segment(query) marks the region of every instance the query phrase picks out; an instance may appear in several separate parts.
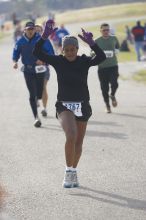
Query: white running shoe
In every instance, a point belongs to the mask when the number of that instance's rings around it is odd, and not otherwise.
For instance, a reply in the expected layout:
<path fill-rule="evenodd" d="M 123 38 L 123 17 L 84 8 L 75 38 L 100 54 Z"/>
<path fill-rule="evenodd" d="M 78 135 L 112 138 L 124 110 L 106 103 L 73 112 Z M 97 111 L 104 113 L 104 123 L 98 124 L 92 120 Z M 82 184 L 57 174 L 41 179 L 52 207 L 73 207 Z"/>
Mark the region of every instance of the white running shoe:
<path fill-rule="evenodd" d="M 73 172 L 70 170 L 66 171 L 65 170 L 65 174 L 63 182 L 63 187 L 66 188 L 71 188 L 73 184 L 72 185 L 72 180 Z"/>
<path fill-rule="evenodd" d="M 39 118 L 36 118 L 35 123 L 34 121 L 34 126 L 37 127 L 41 127 L 41 122 Z"/>
<path fill-rule="evenodd" d="M 110 106 L 106 106 L 105 112 L 107 113 L 111 113 L 112 112 Z"/>
<path fill-rule="evenodd" d="M 72 187 L 79 187 L 79 183 L 77 175 L 77 171 L 72 171 Z"/>

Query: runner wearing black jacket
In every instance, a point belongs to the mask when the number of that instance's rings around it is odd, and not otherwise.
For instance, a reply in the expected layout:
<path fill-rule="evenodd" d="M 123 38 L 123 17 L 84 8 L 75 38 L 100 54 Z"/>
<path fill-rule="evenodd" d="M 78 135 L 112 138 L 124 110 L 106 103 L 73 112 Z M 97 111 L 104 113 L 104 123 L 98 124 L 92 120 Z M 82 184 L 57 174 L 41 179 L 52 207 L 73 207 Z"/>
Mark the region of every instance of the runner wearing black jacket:
<path fill-rule="evenodd" d="M 92 113 L 91 107 L 89 103 L 89 94 L 87 82 L 88 73 L 89 67 L 97 65 L 100 63 L 106 58 L 104 53 L 95 43 L 92 38 L 93 37 L 91 33 L 86 32 L 82 29 L 83 36 L 79 34 L 79 37 L 89 45 L 95 53 L 95 57 L 85 56 L 87 55 L 78 56 L 77 54 L 79 46 L 77 38 L 73 36 L 66 36 L 63 38 L 62 47 L 64 55 L 55 56 L 47 55 L 43 52 L 42 48 L 45 41 L 50 34 L 55 31 L 53 21 L 50 20 L 46 22 L 45 29 L 41 39 L 37 43 L 33 52 L 35 56 L 44 62 L 50 64 L 55 68 L 57 75 L 58 86 L 58 90 L 56 106 L 56 110 L 57 116 L 65 133 L 66 137 L 65 149 L 66 161 L 66 170 L 63 185 L 66 188 L 75 187 L 79 186 L 76 169 L 78 163 L 81 155 L 82 149 L 83 140 L 85 133 L 88 119 L 89 119 Z"/>

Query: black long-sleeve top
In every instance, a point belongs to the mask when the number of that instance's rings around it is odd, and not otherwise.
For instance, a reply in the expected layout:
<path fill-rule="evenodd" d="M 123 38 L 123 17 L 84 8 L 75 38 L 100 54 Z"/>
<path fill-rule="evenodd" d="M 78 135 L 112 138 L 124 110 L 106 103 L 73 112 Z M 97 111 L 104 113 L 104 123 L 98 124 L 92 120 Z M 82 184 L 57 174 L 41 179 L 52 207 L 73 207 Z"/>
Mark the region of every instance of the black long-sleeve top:
<path fill-rule="evenodd" d="M 87 56 L 84 54 L 80 56 L 76 56 L 78 57 L 73 61 L 69 61 L 62 55 L 55 55 L 55 56 L 44 53 L 42 48 L 45 41 L 41 38 L 36 44 L 33 53 L 37 58 L 43 61 L 48 64 L 52 65 L 56 71 L 57 75 L 58 87 L 57 101 L 89 101 L 90 97 L 89 96 L 88 84 L 87 83 L 88 71 L 91 66 L 95 66 L 99 64 L 104 61 L 106 57 L 103 51 L 96 44 L 90 48 L 96 53 L 94 57 Z"/>

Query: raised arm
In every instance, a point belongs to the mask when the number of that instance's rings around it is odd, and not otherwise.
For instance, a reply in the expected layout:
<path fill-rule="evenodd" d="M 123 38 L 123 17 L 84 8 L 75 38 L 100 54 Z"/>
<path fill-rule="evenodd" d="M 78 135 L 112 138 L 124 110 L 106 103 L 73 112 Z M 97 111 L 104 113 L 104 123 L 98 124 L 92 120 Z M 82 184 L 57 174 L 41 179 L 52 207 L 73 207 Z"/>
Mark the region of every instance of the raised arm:
<path fill-rule="evenodd" d="M 82 33 L 82 35 L 78 34 L 78 35 L 80 38 L 82 40 L 90 46 L 90 47 L 94 45 L 95 43 L 95 41 L 93 39 L 93 34 L 91 32 L 87 32 L 82 28 L 81 27 Z"/>
<path fill-rule="evenodd" d="M 53 65 L 56 60 L 56 56 L 49 55 L 43 51 L 43 46 L 46 40 L 48 39 L 49 35 L 50 35 L 56 31 L 57 29 L 58 28 L 54 28 L 54 21 L 52 20 L 48 20 L 45 25 L 45 27 L 42 35 L 38 42 L 36 44 L 33 52 L 34 56 L 35 56 L 42 61 L 48 64 L 49 64 Z"/>
<path fill-rule="evenodd" d="M 93 57 L 89 57 L 88 63 L 89 61 L 89 66 L 92 66 L 97 65 L 104 61 L 106 58 L 105 54 L 101 48 L 99 47 L 98 46 L 94 40 L 93 39 L 93 34 L 90 32 L 86 32 L 83 28 L 82 31 L 82 35 L 79 34 L 78 36 L 86 43 L 88 44 L 95 53 L 95 56 Z"/>

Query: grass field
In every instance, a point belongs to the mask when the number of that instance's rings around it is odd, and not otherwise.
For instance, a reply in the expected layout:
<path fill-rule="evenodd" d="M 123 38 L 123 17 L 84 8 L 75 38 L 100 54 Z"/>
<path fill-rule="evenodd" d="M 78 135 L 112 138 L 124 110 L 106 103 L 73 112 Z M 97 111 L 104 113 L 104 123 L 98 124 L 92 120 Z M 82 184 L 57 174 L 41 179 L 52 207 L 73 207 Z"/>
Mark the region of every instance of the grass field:
<path fill-rule="evenodd" d="M 135 74 L 134 73 L 133 79 L 139 82 L 146 84 L 146 70 L 142 70 L 140 71 Z"/>
<path fill-rule="evenodd" d="M 127 4 L 123 4 L 100 7 L 97 7 L 85 9 L 63 12 L 65 13 L 56 14 L 56 21 L 58 24 L 63 23 L 71 23 L 80 22 L 91 21 L 107 19 L 115 19 L 127 17 L 141 16 L 146 15 L 146 3 L 131 3 Z"/>
<path fill-rule="evenodd" d="M 2 33 L 0 30 L 0 41 L 4 36 L 3 31 Z"/>
<path fill-rule="evenodd" d="M 9 35 L 10 34 L 6 33 L 0 31 L 0 40 L 1 40 L 5 37 Z"/>

